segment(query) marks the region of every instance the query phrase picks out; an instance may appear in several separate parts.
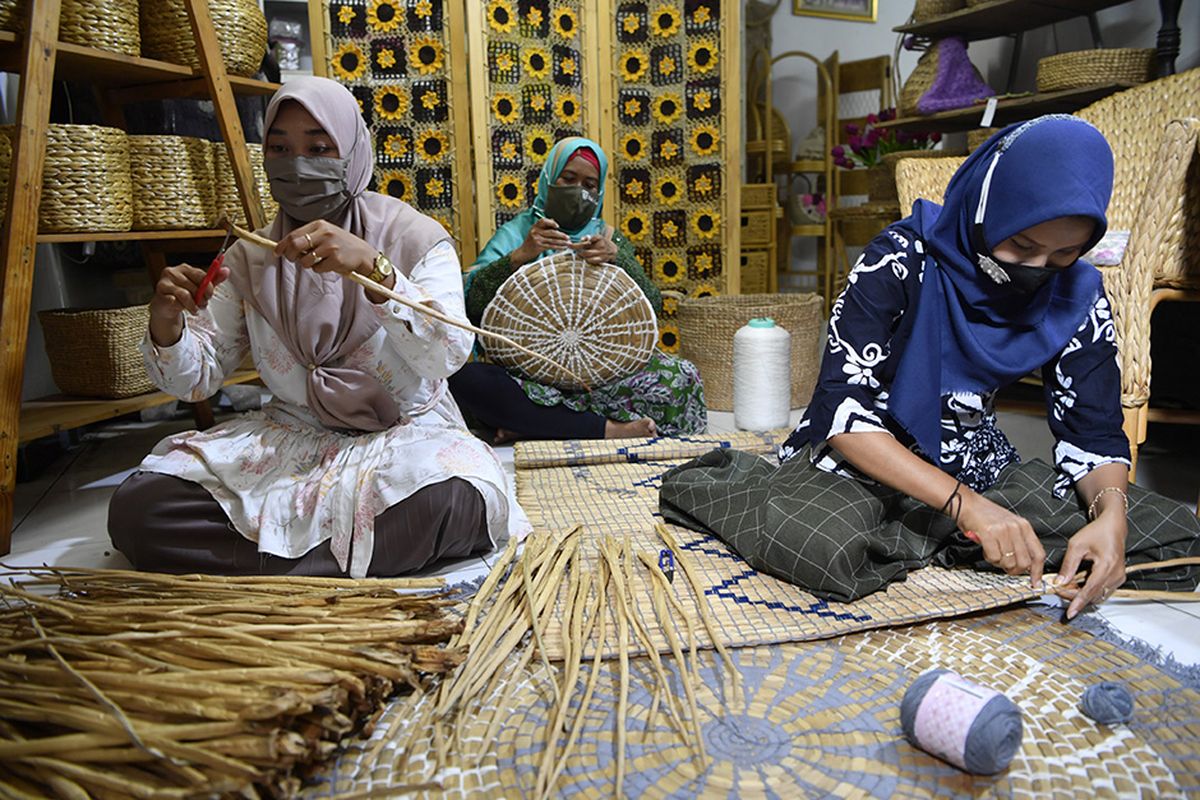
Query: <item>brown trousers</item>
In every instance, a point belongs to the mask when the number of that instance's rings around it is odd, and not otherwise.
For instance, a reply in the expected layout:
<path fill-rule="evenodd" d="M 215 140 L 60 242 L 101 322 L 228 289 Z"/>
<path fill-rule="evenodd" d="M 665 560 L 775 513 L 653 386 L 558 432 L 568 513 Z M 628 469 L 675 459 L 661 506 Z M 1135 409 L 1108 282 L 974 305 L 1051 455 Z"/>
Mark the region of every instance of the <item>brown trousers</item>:
<path fill-rule="evenodd" d="M 290 559 L 259 552 L 256 544 L 238 533 L 217 501 L 200 485 L 177 477 L 151 472 L 136 472 L 119 487 L 110 502 L 108 528 L 114 547 L 125 555 L 136 569 L 170 573 L 201 573 L 235 575 L 292 575 L 345 577 L 332 554 L 328 540 L 299 558 Z M 369 576 L 394 576 L 425 569 L 442 560 L 464 557 L 490 549 L 484 498 L 474 487 L 463 479 L 453 478 L 422 489 L 376 516 L 374 550 L 369 569 Z"/>

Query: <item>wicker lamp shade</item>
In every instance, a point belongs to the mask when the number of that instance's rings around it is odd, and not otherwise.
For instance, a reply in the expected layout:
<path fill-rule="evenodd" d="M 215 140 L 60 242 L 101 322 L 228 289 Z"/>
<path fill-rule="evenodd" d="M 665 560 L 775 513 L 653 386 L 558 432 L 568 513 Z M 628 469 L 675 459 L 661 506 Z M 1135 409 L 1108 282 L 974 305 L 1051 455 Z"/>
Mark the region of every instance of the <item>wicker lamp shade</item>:
<path fill-rule="evenodd" d="M 209 0 L 209 8 L 227 72 L 240 76 L 251 76 L 258 70 L 267 48 L 267 26 L 265 17 L 255 0 Z M 193 67 L 199 67 L 197 48 L 183 0 L 157 0 L 142 3 L 140 18 L 143 56 Z"/>
<path fill-rule="evenodd" d="M 613 265 L 594 266 L 568 252 L 544 258 L 521 267 L 501 285 L 482 317 L 483 329 L 502 334 L 566 367 L 587 380 L 591 389 L 628 376 L 642 368 L 648 362 L 658 338 L 656 317 L 648 299 L 629 275 Z M 567 390 L 586 388 L 560 370 L 505 345 L 486 340 L 489 359 L 538 382 Z"/>
<path fill-rule="evenodd" d="M 1115 48 L 1083 50 L 1059 54 L 1041 59 L 1038 64 L 1036 81 L 1038 92 L 1050 92 L 1100 84 L 1125 83 L 1140 84 L 1150 79 L 1156 50 L 1147 48 Z"/>
<path fill-rule="evenodd" d="M 240 225 L 246 226 L 247 222 L 226 146 L 224 142 L 213 142 L 212 146 L 214 166 L 216 210 L 218 219 L 223 215 Z M 247 151 L 254 174 L 256 189 L 267 220 L 273 219 L 278 211 L 278 204 L 272 197 L 265 171 L 262 147 L 256 144 L 248 144 Z"/>
<path fill-rule="evenodd" d="M 137 0 L 63 0 L 61 11 L 59 37 L 62 41 L 137 57 L 141 54 L 139 20 L 139 5 Z"/>
<path fill-rule="evenodd" d="M 202 139 L 169 135 L 140 135 L 129 137 L 132 172 L 134 211 L 134 230 L 168 230 L 212 227 L 216 219 L 216 199 L 214 186 L 211 142 Z"/>
<path fill-rule="evenodd" d="M 66 394 L 117 399 L 146 393 L 155 389 L 147 374 L 138 346 L 145 335 L 149 322 L 149 305 L 111 309 L 81 310 L 68 309 L 39 311 L 38 317 L 42 327 L 53 378 L 59 389 Z"/>
<path fill-rule="evenodd" d="M 129 231 L 133 218 L 129 141 L 124 131 L 104 126 L 53 124 L 48 127 L 39 216 L 39 231 L 46 232 Z"/>

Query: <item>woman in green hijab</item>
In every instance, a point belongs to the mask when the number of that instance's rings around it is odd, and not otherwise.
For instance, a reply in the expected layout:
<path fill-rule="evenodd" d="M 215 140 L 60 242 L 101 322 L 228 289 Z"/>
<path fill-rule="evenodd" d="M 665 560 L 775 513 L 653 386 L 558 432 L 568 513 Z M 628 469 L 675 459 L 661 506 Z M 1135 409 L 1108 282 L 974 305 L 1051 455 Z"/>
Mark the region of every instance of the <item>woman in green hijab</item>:
<path fill-rule="evenodd" d="M 480 425 L 495 430 L 496 444 L 521 438 L 558 439 L 622 438 L 699 433 L 707 428 L 707 414 L 698 370 L 690 362 L 656 350 L 641 371 L 589 392 L 569 392 L 521 378 L 495 364 L 471 362 L 450 379 L 450 387 L 460 407 Z M 571 250 L 591 264 L 614 264 L 628 273 L 642 289 L 657 313 L 661 311 L 662 295 L 640 267 L 629 242 L 601 219 L 608 160 L 598 144 L 580 136 L 560 140 L 549 153 L 538 182 L 534 205 L 500 228 L 487 243 L 466 280 L 466 307 L 469 318 L 477 325 L 500 285 L 521 266 L 556 251 Z"/>

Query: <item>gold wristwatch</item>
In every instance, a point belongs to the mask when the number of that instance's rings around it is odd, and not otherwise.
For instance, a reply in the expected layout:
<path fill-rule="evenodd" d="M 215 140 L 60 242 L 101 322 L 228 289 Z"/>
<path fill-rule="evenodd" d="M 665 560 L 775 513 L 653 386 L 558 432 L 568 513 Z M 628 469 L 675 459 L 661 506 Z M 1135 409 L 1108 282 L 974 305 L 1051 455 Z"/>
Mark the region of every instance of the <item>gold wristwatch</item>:
<path fill-rule="evenodd" d="M 382 252 L 378 252 L 374 260 L 373 271 L 367 276 L 370 280 L 382 284 L 390 276 L 394 274 L 394 266 Z"/>

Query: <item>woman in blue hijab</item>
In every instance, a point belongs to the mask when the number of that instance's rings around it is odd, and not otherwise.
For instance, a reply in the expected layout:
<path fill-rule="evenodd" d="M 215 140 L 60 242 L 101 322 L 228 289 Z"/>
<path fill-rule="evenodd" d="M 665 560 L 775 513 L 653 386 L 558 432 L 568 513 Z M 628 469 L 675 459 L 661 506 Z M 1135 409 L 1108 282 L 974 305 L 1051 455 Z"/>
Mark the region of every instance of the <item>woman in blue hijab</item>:
<path fill-rule="evenodd" d="M 641 372 L 589 392 L 568 392 L 521 378 L 498 365 L 479 362 L 471 363 L 450 379 L 450 387 L 461 408 L 481 426 L 495 431 L 495 444 L 522 438 L 561 439 L 624 438 L 697 433 L 707 429 L 707 414 L 698 370 L 687 361 L 656 350 Z M 477 324 L 500 286 L 517 268 L 556 251 L 571 250 L 591 264 L 614 264 L 628 273 L 642 289 L 657 313 L 661 310 L 662 296 L 638 263 L 630 243 L 602 219 L 607 158 L 598 144 L 581 136 L 561 140 L 550 150 L 538 180 L 536 197 L 531 207 L 498 229 L 486 245 L 466 279 L 466 307 L 469 318 Z"/>
<path fill-rule="evenodd" d="M 805 417 L 780 450 L 780 467 L 731 451 L 710 453 L 666 475 L 661 492 L 662 511 L 672 521 L 713 532 L 759 568 L 834 600 L 855 600 L 928 563 L 996 568 L 1039 584 L 1043 571 L 1054 569 L 1067 583 L 1088 563 L 1088 580 L 1072 597 L 1068 617 L 1125 584 L 1125 564 L 1200 554 L 1200 521 L 1186 508 L 1128 484 L 1129 451 L 1123 425 L 1112 313 L 1098 270 L 1080 258 L 1103 237 L 1113 177 L 1112 151 L 1099 131 L 1075 116 L 1052 115 L 1003 129 L 974 152 L 950 180 L 943 205 L 918 200 L 910 217 L 889 227 L 865 249 L 833 307 L 819 383 Z M 1053 468 L 1037 460 L 1025 464 L 998 426 L 993 403 L 998 390 L 1039 369 L 1044 383 L 1048 423 L 1055 440 Z M 1130 586 L 1191 590 L 1198 571 L 1179 568 L 1136 576 Z"/>

